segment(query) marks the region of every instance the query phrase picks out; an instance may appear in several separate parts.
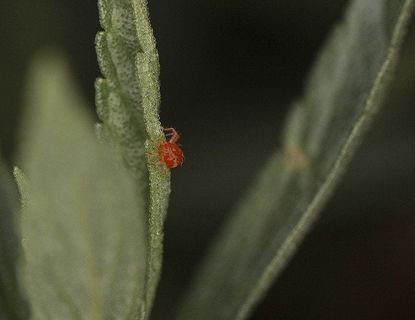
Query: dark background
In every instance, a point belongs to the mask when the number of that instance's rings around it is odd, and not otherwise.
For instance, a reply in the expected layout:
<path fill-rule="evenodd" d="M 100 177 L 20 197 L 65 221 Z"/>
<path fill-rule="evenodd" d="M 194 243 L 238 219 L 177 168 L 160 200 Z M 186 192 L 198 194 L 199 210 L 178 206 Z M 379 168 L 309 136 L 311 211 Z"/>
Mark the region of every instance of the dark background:
<path fill-rule="evenodd" d="M 266 0 L 260 1 L 184 0 L 150 1 L 150 12 L 160 54 L 162 95 L 161 119 L 164 126 L 174 126 L 181 132 L 186 158 L 185 166 L 173 172 L 173 189 L 165 236 L 165 260 L 161 284 L 153 314 L 155 319 L 170 319 L 193 270 L 224 218 L 255 176 L 270 154 L 278 148 L 280 128 L 290 102 L 302 93 L 303 81 L 321 45 L 334 23 L 340 19 L 347 1 Z M 382 111 L 364 143 L 357 154 L 341 186 L 322 214 L 322 218 L 303 244 L 296 256 L 255 312 L 253 319 L 415 319 L 415 113 L 414 109 L 415 49 L 415 25 L 413 21 L 394 84 Z M 1 93 L 0 118 L 0 145 L 9 163 L 13 163 L 26 69 L 33 55 L 44 46 L 56 46 L 66 52 L 81 89 L 93 108 L 94 96 L 93 81 L 99 75 L 94 48 L 94 36 L 99 29 L 96 2 L 91 0 L 15 0 L 0 2 L 0 87 Z"/>

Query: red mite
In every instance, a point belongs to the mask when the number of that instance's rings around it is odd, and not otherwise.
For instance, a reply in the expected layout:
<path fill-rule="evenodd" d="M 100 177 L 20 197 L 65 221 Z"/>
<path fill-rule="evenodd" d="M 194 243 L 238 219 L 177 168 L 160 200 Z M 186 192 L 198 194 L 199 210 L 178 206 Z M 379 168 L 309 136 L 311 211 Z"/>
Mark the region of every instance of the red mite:
<path fill-rule="evenodd" d="M 177 131 L 173 128 L 165 128 L 164 131 L 168 140 L 162 141 L 159 144 L 159 153 L 160 159 L 167 167 L 171 169 L 176 167 L 181 166 L 184 160 L 184 154 L 177 142 L 179 140 L 180 136 Z"/>

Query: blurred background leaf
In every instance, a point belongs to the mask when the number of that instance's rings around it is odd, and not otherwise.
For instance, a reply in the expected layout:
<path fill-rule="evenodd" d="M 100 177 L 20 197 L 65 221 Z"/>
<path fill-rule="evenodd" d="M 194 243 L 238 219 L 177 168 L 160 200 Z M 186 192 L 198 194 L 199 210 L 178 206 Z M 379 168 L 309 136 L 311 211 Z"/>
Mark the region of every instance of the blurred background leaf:
<path fill-rule="evenodd" d="M 177 319 L 246 319 L 291 258 L 332 193 L 356 148 L 383 99 L 400 53 L 400 46 L 405 34 L 408 20 L 412 13 L 414 1 L 383 1 L 357 0 L 351 2 L 344 19 L 335 29 L 320 54 L 307 83 L 304 98 L 291 109 L 284 130 L 283 149 L 272 156 L 247 195 L 239 204 L 217 237 L 207 256 L 202 262 L 194 283 L 183 301 Z"/>
<path fill-rule="evenodd" d="M 27 305 L 24 300 L 17 277 L 16 273 L 20 250 L 20 242 L 16 234 L 15 217 L 18 213 L 19 209 L 17 193 L 16 187 L 10 171 L 0 157 L 0 250 L 0 319 L 8 319 L 13 320 L 28 319 L 29 315 Z"/>
<path fill-rule="evenodd" d="M 275 148 L 280 144 L 278 131 L 290 102 L 301 94 L 305 75 L 333 24 L 341 18 L 347 1 L 266 0 L 259 3 L 253 0 L 241 1 L 196 0 L 192 1 L 171 0 L 167 2 L 150 2 L 150 13 L 161 61 L 162 95 L 161 117 L 164 124 L 173 125 L 181 132 L 186 159 L 185 166 L 173 172 L 173 191 L 166 223 L 165 256 L 161 285 L 153 313 L 154 319 L 164 319 L 170 315 L 189 280 L 191 272 L 231 207 Z M 301 318 L 338 319 L 362 318 L 369 319 L 413 318 L 415 302 L 411 293 L 415 284 L 413 251 L 415 220 L 415 167 L 414 162 L 415 118 L 413 80 L 415 76 L 415 25 L 413 21 L 395 82 L 385 105 L 369 135 L 352 162 L 350 169 L 335 196 L 323 212 L 322 217 L 282 276 L 252 317 L 258 319 L 275 319 L 275 313 L 288 320 Z M 94 38 L 99 27 L 96 3 L 92 1 L 15 0 L 0 2 L 0 41 L 6 44 L 0 52 L 0 87 L 3 102 L 0 107 L 0 138 L 8 159 L 13 157 L 25 70 L 34 52 L 46 44 L 58 45 L 67 52 L 76 77 L 92 109 L 94 102 L 94 80 L 100 74 L 96 61 Z"/>
<path fill-rule="evenodd" d="M 146 220 L 144 192 L 123 168 L 109 146 L 97 140 L 94 134 L 93 124 L 69 74 L 68 67 L 62 57 L 55 52 L 45 52 L 36 58 L 30 74 L 22 133 L 22 142 L 19 148 L 18 161 L 27 178 L 17 169 L 16 174 L 22 197 L 23 206 L 20 221 L 20 225 L 24 256 L 21 269 L 22 281 L 30 303 L 33 319 L 141 319 L 144 308 L 146 257 Z"/>

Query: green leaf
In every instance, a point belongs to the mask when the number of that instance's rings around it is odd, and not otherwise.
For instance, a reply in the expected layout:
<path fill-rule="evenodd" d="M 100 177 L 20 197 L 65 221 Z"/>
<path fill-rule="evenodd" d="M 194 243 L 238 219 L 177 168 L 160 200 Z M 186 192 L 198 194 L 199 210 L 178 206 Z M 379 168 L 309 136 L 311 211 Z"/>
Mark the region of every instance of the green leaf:
<path fill-rule="evenodd" d="M 394 69 L 408 20 L 413 11 L 414 1 L 380 0 L 358 0 L 352 2 L 343 21 L 334 31 L 322 52 L 308 80 L 304 98 L 294 106 L 285 126 L 283 152 L 278 152 L 271 158 L 246 198 L 241 202 L 215 242 L 180 310 L 178 319 L 245 319 L 283 269 L 303 239 L 336 186 L 349 160 L 385 94 L 390 77 Z"/>
<path fill-rule="evenodd" d="M 147 0 L 99 0 L 99 6 L 101 26 L 105 30 L 97 35 L 96 46 L 99 63 L 104 79 L 96 80 L 96 94 L 97 112 L 102 123 L 99 127 L 102 135 L 114 145 L 123 158 L 128 169 L 149 196 L 147 203 L 148 219 L 148 254 L 146 292 L 146 316 L 148 318 L 160 275 L 162 256 L 163 224 L 166 215 L 170 190 L 170 172 L 159 163 L 155 156 L 157 142 L 164 139 L 163 131 L 159 121 L 158 110 L 160 105 L 159 68 L 158 55 L 153 34 L 148 17 Z M 144 168 L 147 161 L 148 171 Z"/>
<path fill-rule="evenodd" d="M 15 230 L 14 216 L 18 210 L 18 201 L 17 194 L 12 175 L 8 171 L 0 158 L 0 319 L 6 319 L 10 320 L 19 319 L 23 320 L 28 318 L 28 308 L 20 288 L 17 277 L 17 268 L 20 246 Z"/>
<path fill-rule="evenodd" d="M 146 261 L 146 236 L 145 195 L 118 161 L 108 145 L 97 141 L 93 128 L 93 121 L 86 112 L 85 104 L 79 96 L 68 74 L 68 68 L 62 58 L 52 52 L 41 56 L 35 62 L 30 78 L 30 83 L 22 130 L 24 134 L 19 156 L 21 166 L 26 174 L 27 178 L 16 168 L 15 173 L 21 192 L 23 205 L 20 223 L 24 254 L 24 260 L 21 273 L 32 311 L 32 319 L 138 319 L 143 314 Z"/>

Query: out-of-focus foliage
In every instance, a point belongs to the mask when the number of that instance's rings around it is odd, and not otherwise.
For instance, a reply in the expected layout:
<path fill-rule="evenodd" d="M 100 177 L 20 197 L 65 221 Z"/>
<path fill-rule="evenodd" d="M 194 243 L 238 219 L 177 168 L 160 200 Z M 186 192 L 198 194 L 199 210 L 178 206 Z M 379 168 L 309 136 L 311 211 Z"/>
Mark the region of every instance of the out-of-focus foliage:
<path fill-rule="evenodd" d="M 68 67 L 60 56 L 55 53 L 45 53 L 36 59 L 30 75 L 22 137 L 18 162 L 27 177 L 16 168 L 16 176 L 21 193 L 23 206 L 19 221 L 23 253 L 20 276 L 31 308 L 32 319 L 136 319 L 142 315 L 144 307 L 145 274 L 146 266 L 146 230 L 145 199 L 139 194 L 137 184 L 120 165 L 110 147 L 96 139 L 91 121 L 68 73 Z"/>
<path fill-rule="evenodd" d="M 20 242 L 16 235 L 14 219 L 18 212 L 18 199 L 16 189 L 13 182 L 13 178 L 10 172 L 6 167 L 0 157 L 0 319 L 22 320 L 28 318 L 28 309 L 21 292 L 16 272 L 20 249 Z"/>
<path fill-rule="evenodd" d="M 234 215 L 229 220 L 204 263 L 194 286 L 183 303 L 178 319 L 246 319 L 295 251 L 333 191 L 371 119 L 385 95 L 386 86 L 394 70 L 407 24 L 413 9 L 414 1 L 384 1 L 356 0 L 351 3 L 344 22 L 336 28 L 321 54 L 316 65 L 311 73 L 303 100 L 293 107 L 287 121 L 284 140 L 284 153 L 279 152 L 271 158 L 247 197 L 242 200 Z"/>

